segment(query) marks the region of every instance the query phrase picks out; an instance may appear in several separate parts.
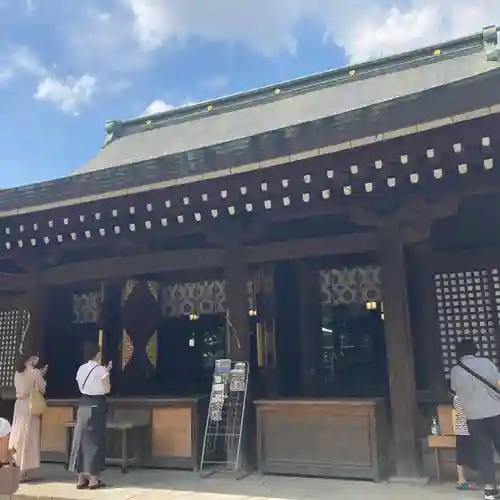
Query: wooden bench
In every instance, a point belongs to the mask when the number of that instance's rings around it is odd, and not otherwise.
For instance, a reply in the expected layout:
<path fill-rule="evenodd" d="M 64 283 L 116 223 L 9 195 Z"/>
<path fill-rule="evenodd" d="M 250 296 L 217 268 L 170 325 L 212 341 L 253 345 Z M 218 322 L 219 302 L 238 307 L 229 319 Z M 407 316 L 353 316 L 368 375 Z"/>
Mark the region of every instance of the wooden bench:
<path fill-rule="evenodd" d="M 117 431 L 120 435 L 121 448 L 120 457 L 106 457 L 106 464 L 111 465 L 120 466 L 122 473 L 126 473 L 130 467 L 140 465 L 141 461 L 144 457 L 141 457 L 139 453 L 141 440 L 148 439 L 148 433 L 149 423 L 131 420 L 117 419 L 109 419 L 106 425 L 107 431 Z M 68 467 L 70 458 L 74 429 L 77 421 L 69 421 L 64 424 L 66 429 L 67 451 L 67 457 L 66 464 Z M 132 451 L 133 455 L 129 457 L 130 445 L 132 441 L 136 445 Z"/>
<path fill-rule="evenodd" d="M 428 435 L 428 446 L 434 453 L 436 469 L 437 480 L 441 482 L 441 450 L 450 449 L 456 449 L 455 418 L 455 411 L 451 405 L 439 405 L 437 411 L 437 416 L 440 435 L 436 436 L 432 435 Z"/>

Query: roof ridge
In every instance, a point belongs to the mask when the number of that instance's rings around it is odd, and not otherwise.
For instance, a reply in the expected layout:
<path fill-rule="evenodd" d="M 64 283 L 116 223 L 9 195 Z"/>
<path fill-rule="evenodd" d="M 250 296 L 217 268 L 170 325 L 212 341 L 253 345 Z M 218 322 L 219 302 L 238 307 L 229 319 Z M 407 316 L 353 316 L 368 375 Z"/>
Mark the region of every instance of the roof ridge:
<path fill-rule="evenodd" d="M 472 50 L 485 50 L 486 60 L 497 60 L 498 54 L 496 35 L 500 29 L 495 26 L 490 26 L 475 34 L 393 55 L 297 78 L 205 101 L 188 106 L 184 106 L 153 115 L 138 117 L 121 121 L 106 121 L 106 146 L 117 138 L 162 127 L 171 124 L 207 116 L 207 114 L 233 111 L 243 107 L 277 99 L 283 99 L 299 93 L 310 91 L 326 86 L 345 83 L 356 78 L 369 78 L 381 73 L 403 69 L 409 65 L 424 64 L 429 61 L 434 61 L 437 56 L 451 57 L 463 54 Z"/>

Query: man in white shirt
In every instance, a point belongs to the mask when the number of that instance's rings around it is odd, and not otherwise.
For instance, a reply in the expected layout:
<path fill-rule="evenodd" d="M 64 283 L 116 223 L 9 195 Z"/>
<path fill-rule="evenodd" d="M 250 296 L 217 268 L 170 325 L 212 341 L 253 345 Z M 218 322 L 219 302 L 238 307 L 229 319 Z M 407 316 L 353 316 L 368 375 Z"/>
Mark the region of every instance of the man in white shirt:
<path fill-rule="evenodd" d="M 91 360 L 80 366 L 77 372 L 76 379 L 78 384 L 79 390 L 82 395 L 93 396 L 102 396 L 108 394 L 110 391 L 110 387 L 109 368 L 101 365 L 96 360 Z"/>
<path fill-rule="evenodd" d="M 87 362 L 78 369 L 76 379 L 81 395 L 69 464 L 69 470 L 78 474 L 77 489 L 102 489 L 105 485 L 99 478 L 105 467 L 106 422 L 107 406 L 106 396 L 110 391 L 110 372 L 112 368 L 111 362 L 105 367 L 100 364 L 101 353 L 98 344 L 88 344 L 85 348 Z"/>

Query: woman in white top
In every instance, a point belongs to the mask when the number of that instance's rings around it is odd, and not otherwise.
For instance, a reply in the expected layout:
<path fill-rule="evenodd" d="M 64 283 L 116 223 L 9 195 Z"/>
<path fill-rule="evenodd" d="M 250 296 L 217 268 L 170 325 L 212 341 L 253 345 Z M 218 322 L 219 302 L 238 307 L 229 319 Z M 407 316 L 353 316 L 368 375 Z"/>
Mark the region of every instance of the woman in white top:
<path fill-rule="evenodd" d="M 99 346 L 94 344 L 86 344 L 85 351 L 87 362 L 79 367 L 76 378 L 81 395 L 69 463 L 69 470 L 78 474 L 77 489 L 97 489 L 106 486 L 99 478 L 104 468 L 105 462 L 106 430 L 106 421 L 107 407 L 106 396 L 110 391 L 110 377 L 109 373 L 112 367 L 111 362 L 105 367 L 100 364 L 101 355 Z"/>

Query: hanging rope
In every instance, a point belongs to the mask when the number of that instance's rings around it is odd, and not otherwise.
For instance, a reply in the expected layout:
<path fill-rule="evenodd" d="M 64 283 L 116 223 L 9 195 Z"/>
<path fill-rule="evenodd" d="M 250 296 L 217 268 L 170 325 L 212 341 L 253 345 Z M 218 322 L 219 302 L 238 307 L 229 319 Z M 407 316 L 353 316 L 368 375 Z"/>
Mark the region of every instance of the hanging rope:
<path fill-rule="evenodd" d="M 23 310 L 19 311 L 19 316 L 18 320 L 20 325 L 21 334 L 20 336 L 19 353 L 24 355 L 24 347 L 26 335 L 29 329 L 31 321 L 31 315 L 29 311 L 23 309 Z"/>
<path fill-rule="evenodd" d="M 231 348 L 231 339 L 234 338 L 236 345 L 238 349 L 241 349 L 241 346 L 238 333 L 236 329 L 231 322 L 229 317 L 229 313 L 230 312 L 226 311 L 226 328 L 228 340 L 228 354 L 230 354 Z"/>

